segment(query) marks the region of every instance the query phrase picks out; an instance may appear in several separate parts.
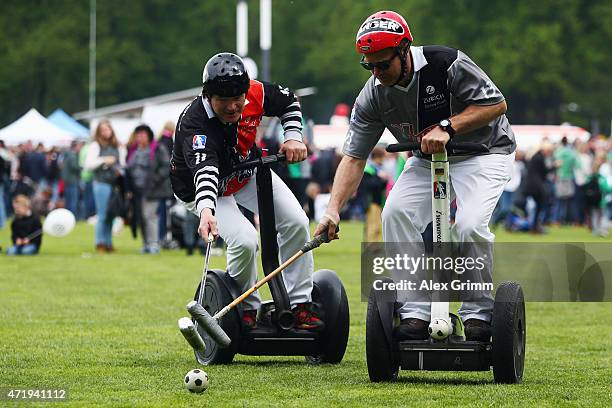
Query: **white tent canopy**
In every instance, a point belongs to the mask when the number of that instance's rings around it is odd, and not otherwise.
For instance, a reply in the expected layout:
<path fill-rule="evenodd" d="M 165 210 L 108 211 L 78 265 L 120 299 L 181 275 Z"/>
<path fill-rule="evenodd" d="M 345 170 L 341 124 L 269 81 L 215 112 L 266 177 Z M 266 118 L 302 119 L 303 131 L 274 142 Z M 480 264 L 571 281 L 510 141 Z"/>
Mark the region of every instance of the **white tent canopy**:
<path fill-rule="evenodd" d="M 8 145 L 16 145 L 30 141 L 34 144 L 42 143 L 46 147 L 67 147 L 74 138 L 73 134 L 60 128 L 41 115 L 36 109 L 32 108 L 24 115 L 8 126 L 0 130 L 0 140 L 2 140 Z"/>

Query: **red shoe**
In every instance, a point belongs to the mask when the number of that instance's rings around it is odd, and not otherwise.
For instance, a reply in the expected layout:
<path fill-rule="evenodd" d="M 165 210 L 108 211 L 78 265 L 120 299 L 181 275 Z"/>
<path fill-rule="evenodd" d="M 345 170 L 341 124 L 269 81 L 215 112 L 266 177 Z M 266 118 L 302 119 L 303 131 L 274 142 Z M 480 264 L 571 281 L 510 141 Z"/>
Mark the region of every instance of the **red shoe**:
<path fill-rule="evenodd" d="M 244 310 L 243 313 L 242 321 L 243 327 L 247 330 L 252 330 L 256 328 L 257 328 L 257 322 L 256 318 L 257 314 L 257 310 Z"/>
<path fill-rule="evenodd" d="M 292 310 L 295 318 L 295 329 L 318 331 L 322 331 L 325 327 L 324 323 L 317 314 L 317 313 L 312 310 L 312 303 L 300 303 Z"/>

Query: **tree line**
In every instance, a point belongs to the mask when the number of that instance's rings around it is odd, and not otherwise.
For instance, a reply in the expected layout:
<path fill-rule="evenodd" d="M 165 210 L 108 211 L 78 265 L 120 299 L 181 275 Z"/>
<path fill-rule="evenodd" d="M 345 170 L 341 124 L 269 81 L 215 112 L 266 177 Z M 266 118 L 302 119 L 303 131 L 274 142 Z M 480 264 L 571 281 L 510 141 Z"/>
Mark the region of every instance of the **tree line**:
<path fill-rule="evenodd" d="M 358 65 L 359 57 L 354 48 L 355 33 L 362 21 L 375 10 L 388 9 L 397 11 L 407 19 L 417 45 L 439 44 L 460 48 L 486 71 L 500 88 L 509 102 L 509 117 L 513 123 L 557 124 L 565 120 L 588 128 L 595 118 L 607 133 L 612 112 L 612 85 L 610 44 L 612 39 L 612 3 L 604 0 L 457 0 L 438 2 L 427 0 L 382 1 L 378 0 L 273 0 L 273 22 L 271 80 L 293 88 L 316 86 L 318 93 L 303 100 L 305 114 L 322 123 L 328 119 L 336 103 L 352 103 L 369 74 Z M 170 0 L 97 0 L 97 90 L 96 105 L 100 107 L 194 87 L 200 85 L 202 65 L 214 52 L 235 51 L 236 37 L 235 1 L 178 2 Z M 69 113 L 88 109 L 89 13 L 90 2 L 86 0 L 10 0 L 3 3 L 0 24 L 0 126 L 5 126 L 33 106 L 46 115 L 59 106 Z M 259 64 L 259 0 L 249 0 L 249 56 Z"/>

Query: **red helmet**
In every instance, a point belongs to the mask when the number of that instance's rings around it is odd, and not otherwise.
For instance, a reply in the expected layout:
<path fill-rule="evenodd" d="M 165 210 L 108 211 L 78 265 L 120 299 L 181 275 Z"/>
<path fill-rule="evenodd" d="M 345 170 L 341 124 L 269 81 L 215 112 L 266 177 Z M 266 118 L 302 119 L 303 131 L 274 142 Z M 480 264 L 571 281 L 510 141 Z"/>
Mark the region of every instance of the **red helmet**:
<path fill-rule="evenodd" d="M 362 54 L 367 54 L 376 52 L 391 47 L 398 47 L 405 38 L 412 44 L 413 38 L 409 28 L 404 18 L 400 15 L 392 11 L 380 11 L 369 16 L 359 28 L 356 38 L 356 51 Z"/>

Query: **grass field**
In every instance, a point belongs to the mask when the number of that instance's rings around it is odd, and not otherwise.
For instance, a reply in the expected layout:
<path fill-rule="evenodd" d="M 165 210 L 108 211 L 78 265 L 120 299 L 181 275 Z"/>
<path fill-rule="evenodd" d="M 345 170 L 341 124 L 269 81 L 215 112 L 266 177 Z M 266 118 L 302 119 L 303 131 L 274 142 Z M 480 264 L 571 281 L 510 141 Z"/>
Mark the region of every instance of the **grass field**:
<path fill-rule="evenodd" d="M 132 240 L 125 231 L 116 240 L 118 253 L 110 255 L 93 254 L 93 227 L 81 223 L 69 237 L 61 239 L 45 237 L 42 253 L 36 257 L 15 259 L 0 255 L 0 388 L 40 389 L 59 388 L 68 390 L 69 400 L 60 406 L 206 406 L 210 407 L 233 406 L 436 406 L 612 406 L 612 303 L 531 303 L 527 305 L 527 349 L 524 382 L 520 385 L 497 385 L 492 382 L 492 373 L 402 372 L 398 382 L 387 384 L 369 383 L 365 359 L 365 304 L 360 301 L 360 254 L 361 224 L 343 222 L 342 239 L 315 252 L 316 267 L 336 269 L 346 287 L 351 309 L 351 328 L 348 348 L 343 362 L 338 365 L 309 366 L 298 357 L 237 357 L 232 365 L 207 367 L 212 385 L 203 395 L 191 395 L 182 386 L 183 375 L 196 366 L 192 352 L 177 329 L 176 320 L 186 314 L 184 307 L 201 277 L 202 257 L 187 257 L 180 251 L 168 251 L 156 256 L 142 256 L 137 253 L 141 242 Z M 498 234 L 498 240 L 590 241 L 591 237 L 586 230 L 555 229 L 545 236 Z M 7 227 L 0 232 L 0 244 L 7 246 L 9 232 Z M 224 259 L 216 256 L 210 267 L 224 267 Z M 17 403 L 0 400 L 0 406 L 24 406 Z"/>

